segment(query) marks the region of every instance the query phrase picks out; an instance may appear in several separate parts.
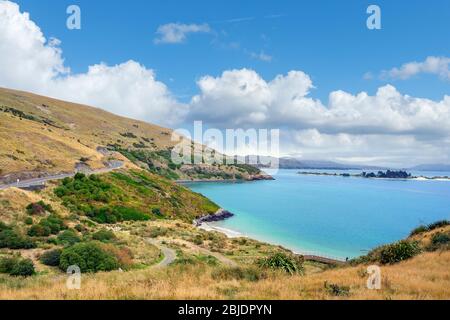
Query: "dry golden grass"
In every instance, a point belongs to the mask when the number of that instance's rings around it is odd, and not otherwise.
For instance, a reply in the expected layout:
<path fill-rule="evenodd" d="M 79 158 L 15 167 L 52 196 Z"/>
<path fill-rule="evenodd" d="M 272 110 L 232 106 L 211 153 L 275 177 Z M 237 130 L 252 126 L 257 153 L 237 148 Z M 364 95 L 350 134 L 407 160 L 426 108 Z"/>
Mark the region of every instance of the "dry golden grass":
<path fill-rule="evenodd" d="M 172 131 L 155 125 L 114 115 L 103 110 L 83 105 L 75 104 L 24 92 L 0 88 L 0 107 L 3 106 L 16 109 L 34 117 L 51 121 L 53 125 L 43 123 L 14 116 L 10 113 L 0 112 L 0 176 L 17 172 L 43 171 L 51 173 L 74 170 L 74 165 L 83 157 L 90 159 L 89 164 L 94 168 L 102 167 L 103 156 L 96 151 L 97 147 L 117 143 L 119 139 L 124 146 L 130 146 L 143 137 L 151 140 L 153 146 L 157 149 L 164 149 L 175 144 L 171 139 Z M 138 138 L 134 139 L 123 137 L 121 133 L 132 132 Z"/>
<path fill-rule="evenodd" d="M 4 282 L 0 287 L 0 299 L 231 299 L 371 299 L 450 299 L 450 276 L 449 271 L 450 251 L 439 253 L 426 253 L 408 261 L 395 265 L 382 267 L 382 290 L 370 290 L 366 288 L 366 277 L 360 277 L 362 267 L 348 267 L 305 276 L 292 276 L 277 274 L 272 274 L 266 279 L 255 282 L 240 280 L 226 280 L 214 279 L 211 275 L 213 268 L 204 266 L 176 266 L 165 269 L 151 269 L 128 272 L 114 272 L 83 276 L 81 290 L 68 290 L 65 285 L 66 277 L 44 276 L 21 280 L 20 288 L 16 287 L 15 279 L 10 280 L 9 287 Z M 324 281 L 350 287 L 350 296 L 337 297 L 330 295 L 324 287 Z"/>

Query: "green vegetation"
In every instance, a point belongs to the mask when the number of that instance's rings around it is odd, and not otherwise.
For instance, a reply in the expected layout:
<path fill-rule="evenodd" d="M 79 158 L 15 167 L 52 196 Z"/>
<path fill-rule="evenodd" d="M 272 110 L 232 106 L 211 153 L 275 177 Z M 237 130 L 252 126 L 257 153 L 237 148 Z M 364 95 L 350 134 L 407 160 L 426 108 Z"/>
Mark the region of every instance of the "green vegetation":
<path fill-rule="evenodd" d="M 36 247 L 36 244 L 29 238 L 23 235 L 16 230 L 9 226 L 1 222 L 0 223 L 0 248 L 19 249 L 30 249 Z"/>
<path fill-rule="evenodd" d="M 392 264 L 409 259 L 419 254 L 421 250 L 419 243 L 416 241 L 402 240 L 395 243 L 386 245 L 376 248 L 371 251 L 365 256 L 354 259 L 350 262 L 351 264 L 370 263 Z"/>
<path fill-rule="evenodd" d="M 69 229 L 64 231 L 57 236 L 57 242 L 62 245 L 67 246 L 71 246 L 79 242 L 81 242 L 81 239 L 74 230 Z"/>
<path fill-rule="evenodd" d="M 69 266 L 75 265 L 79 266 L 81 272 L 90 272 L 109 271 L 117 269 L 120 267 L 118 259 L 112 254 L 108 252 L 95 242 L 88 242 L 84 243 L 79 243 L 64 249 L 61 254 L 59 268 L 65 272 Z"/>
<path fill-rule="evenodd" d="M 116 146 L 110 146 L 113 150 L 119 152 L 126 157 L 131 161 L 135 163 L 142 163 L 146 165 L 146 169 L 153 173 L 161 176 L 166 178 L 170 180 L 176 180 L 180 178 L 176 170 L 180 169 L 180 165 L 173 163 L 171 155 L 171 150 L 164 150 L 154 151 L 142 150 L 124 149 L 119 146 L 115 145 Z M 138 149 L 144 148 L 146 146 L 141 143 L 139 144 L 134 144 L 134 147 Z"/>
<path fill-rule="evenodd" d="M 30 203 L 26 208 L 27 213 L 31 215 L 46 214 L 44 213 L 48 212 L 52 213 L 53 211 L 52 207 L 41 200 L 42 201 L 40 201 L 36 203 Z"/>
<path fill-rule="evenodd" d="M 141 171 L 115 172 L 100 176 L 92 175 L 88 177 L 82 174 L 78 174 L 73 178 L 65 178 L 54 192 L 62 201 L 63 205 L 70 209 L 73 213 L 86 216 L 98 223 L 105 223 L 112 224 L 124 221 L 145 221 L 153 219 L 170 218 L 177 217 L 186 221 L 191 221 L 199 216 L 216 212 L 220 208 L 208 199 L 199 194 L 194 193 L 184 187 L 175 184 L 163 178 Z"/>
<path fill-rule="evenodd" d="M 0 111 L 2 111 L 6 113 L 9 113 L 21 119 L 26 119 L 32 121 L 40 122 L 40 120 L 36 117 L 32 115 L 26 113 L 22 111 L 11 107 L 5 106 L 0 106 Z"/>
<path fill-rule="evenodd" d="M 55 189 L 55 194 L 63 200 L 63 204 L 74 212 L 88 216 L 98 223 L 116 223 L 122 221 L 127 221 L 132 220 L 136 221 L 143 220 L 149 220 L 150 216 L 142 212 L 137 209 L 124 206 L 114 205 L 114 203 L 122 203 L 127 201 L 126 197 L 121 189 L 108 182 L 102 180 L 99 176 L 93 175 L 88 177 L 83 174 L 78 173 L 74 178 L 67 178 L 62 181 L 62 185 Z M 115 174 L 116 178 L 120 174 Z M 124 174 L 120 178 L 126 177 Z"/>
<path fill-rule="evenodd" d="M 435 251 L 441 249 L 448 250 L 450 247 L 450 232 L 442 233 L 443 232 L 440 232 L 436 233 L 432 236 L 430 245 L 426 249 L 430 251 Z"/>
<path fill-rule="evenodd" d="M 92 235 L 92 239 L 103 242 L 108 242 L 116 240 L 116 236 L 115 236 L 114 232 L 111 231 L 106 229 L 102 229 L 96 232 Z"/>
<path fill-rule="evenodd" d="M 41 219 L 39 223 L 30 227 L 28 231 L 28 235 L 32 237 L 46 237 L 52 234 L 55 235 L 61 231 L 67 229 L 67 227 L 64 222 L 59 216 L 55 214 L 51 214 L 51 215 L 45 218 Z"/>
<path fill-rule="evenodd" d="M 33 225 L 33 221 L 34 222 L 32 218 L 30 217 L 26 217 L 25 221 L 24 221 L 26 225 Z"/>
<path fill-rule="evenodd" d="M 0 273 L 4 273 L 8 274 L 12 276 L 29 276 L 34 275 L 35 271 L 33 263 L 30 259 L 24 259 L 16 257 L 8 257 L 0 259 Z"/>
<path fill-rule="evenodd" d="M 53 267 L 59 266 L 60 262 L 60 258 L 62 251 L 61 249 L 53 249 L 55 250 L 50 250 L 43 253 L 40 258 L 41 263 L 48 266 L 55 266 Z"/>
<path fill-rule="evenodd" d="M 399 242 L 382 247 L 380 254 L 380 263 L 385 264 L 391 264 L 399 262 L 413 257 L 421 252 L 418 242 L 405 241 L 399 241 Z"/>
<path fill-rule="evenodd" d="M 237 167 L 239 171 L 245 173 L 245 172 L 250 174 L 253 175 L 259 174 L 261 173 L 260 169 L 257 168 L 251 165 L 247 164 L 235 164 L 231 166 Z"/>
<path fill-rule="evenodd" d="M 212 278 L 216 280 L 245 280 L 253 282 L 263 279 L 267 278 L 267 274 L 262 270 L 258 268 L 254 267 L 224 267 L 213 270 L 212 274 Z"/>
<path fill-rule="evenodd" d="M 350 287 L 346 286 L 342 286 L 337 284 L 329 283 L 327 281 L 324 283 L 324 287 L 329 294 L 333 296 L 349 296 L 350 294 Z"/>
<path fill-rule="evenodd" d="M 428 225 L 422 225 L 416 228 L 411 232 L 410 236 L 418 235 L 419 234 L 430 231 L 450 225 L 450 221 L 446 220 L 442 220 L 434 223 L 432 223 Z"/>
<path fill-rule="evenodd" d="M 275 270 L 281 270 L 292 275 L 296 273 L 303 273 L 303 264 L 304 260 L 302 256 L 289 256 L 283 253 L 276 253 L 268 257 L 258 260 L 258 265 L 263 268 L 269 268 Z"/>

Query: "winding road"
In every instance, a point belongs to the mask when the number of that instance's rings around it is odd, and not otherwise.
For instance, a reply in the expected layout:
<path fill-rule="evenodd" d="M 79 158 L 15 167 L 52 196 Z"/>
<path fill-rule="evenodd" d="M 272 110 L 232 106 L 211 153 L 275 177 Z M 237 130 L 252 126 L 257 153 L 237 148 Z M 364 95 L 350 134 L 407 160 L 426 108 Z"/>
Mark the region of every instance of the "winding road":
<path fill-rule="evenodd" d="M 157 247 L 163 253 L 164 257 L 159 263 L 153 266 L 154 267 L 166 267 L 168 266 L 175 261 L 177 256 L 176 251 L 170 248 L 163 246 L 157 241 L 153 239 L 147 239 L 147 242 Z"/>
<path fill-rule="evenodd" d="M 0 190 L 16 187 L 14 188 L 27 188 L 41 186 L 45 184 L 45 182 L 53 180 L 61 180 L 68 177 L 73 177 L 77 172 L 71 173 L 66 173 L 54 175 L 50 175 L 45 177 L 31 179 L 19 181 L 14 183 L 6 184 L 0 184 Z M 108 167 L 90 171 L 85 174 L 96 174 L 105 173 L 122 168 L 124 164 L 122 161 L 110 161 Z"/>

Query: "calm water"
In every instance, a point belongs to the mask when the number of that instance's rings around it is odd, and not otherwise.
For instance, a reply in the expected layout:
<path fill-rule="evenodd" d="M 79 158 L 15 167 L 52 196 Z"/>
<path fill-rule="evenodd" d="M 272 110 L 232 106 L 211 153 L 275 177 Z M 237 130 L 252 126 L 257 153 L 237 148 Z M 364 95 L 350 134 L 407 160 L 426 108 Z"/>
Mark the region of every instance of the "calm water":
<path fill-rule="evenodd" d="M 321 254 L 341 258 L 358 256 L 379 245 L 398 240 L 407 236 L 412 229 L 420 224 L 427 223 L 450 218 L 450 181 L 414 181 L 350 178 L 322 176 L 306 176 L 297 174 L 298 170 L 280 170 L 275 181 L 268 181 L 237 183 L 194 183 L 187 185 L 192 189 L 207 196 L 224 208 L 236 214 L 234 218 L 214 224 L 217 226 L 239 232 L 253 238 L 284 246 L 298 252 Z M 417 172 L 413 174 L 431 175 Z M 450 174 L 440 172 L 440 176 Z"/>

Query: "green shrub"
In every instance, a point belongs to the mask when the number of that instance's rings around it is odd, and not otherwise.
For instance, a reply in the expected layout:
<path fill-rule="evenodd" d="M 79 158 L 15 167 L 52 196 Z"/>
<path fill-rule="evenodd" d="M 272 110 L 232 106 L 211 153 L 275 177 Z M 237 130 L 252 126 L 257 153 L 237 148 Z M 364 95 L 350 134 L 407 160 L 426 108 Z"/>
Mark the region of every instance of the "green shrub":
<path fill-rule="evenodd" d="M 439 233 L 434 234 L 431 240 L 431 243 L 434 245 L 442 245 L 450 243 L 450 235 L 447 233 L 443 233 L 437 232 Z"/>
<path fill-rule="evenodd" d="M 113 208 L 113 210 L 120 221 L 146 221 L 150 219 L 150 216 L 136 209 L 132 208 L 118 206 Z"/>
<path fill-rule="evenodd" d="M 10 257 L 0 258 L 0 273 L 4 273 L 9 274 L 18 261 L 18 259 L 16 258 Z"/>
<path fill-rule="evenodd" d="M 76 265 L 80 268 L 81 272 L 88 272 L 109 271 L 114 270 L 119 268 L 119 263 L 117 258 L 112 254 L 105 251 L 95 242 L 77 243 L 73 246 L 63 249 L 60 258 L 60 262 L 59 266 L 61 270 L 66 271 L 69 266 Z"/>
<path fill-rule="evenodd" d="M 396 243 L 388 245 L 381 247 L 380 251 L 380 255 L 379 262 L 383 264 L 391 264 L 399 262 L 413 257 L 421 252 L 418 242 L 412 241 L 403 240 Z"/>
<path fill-rule="evenodd" d="M 166 228 L 156 227 L 155 228 L 151 228 L 148 235 L 150 236 L 148 237 L 155 238 L 165 236 L 167 233 L 168 232 Z"/>
<path fill-rule="evenodd" d="M 1 231 L 0 232 L 0 248 L 19 249 L 28 249 L 35 248 L 35 243 L 29 238 L 21 235 L 15 231 L 11 229 L 5 229 Z"/>
<path fill-rule="evenodd" d="M 58 243 L 63 245 L 66 246 L 70 246 L 82 241 L 81 240 L 80 237 L 77 235 L 75 231 L 69 229 L 64 231 L 57 236 Z"/>
<path fill-rule="evenodd" d="M 67 227 L 64 222 L 58 215 L 54 214 L 53 214 L 48 217 L 40 221 L 39 224 L 50 229 L 51 234 L 57 234 L 61 231 L 67 229 Z"/>
<path fill-rule="evenodd" d="M 430 230 L 430 231 L 435 229 L 445 227 L 450 225 L 450 221 L 448 220 L 442 220 L 434 223 L 429 224 L 428 226 L 428 230 Z"/>
<path fill-rule="evenodd" d="M 302 256 L 289 256 L 283 253 L 277 253 L 265 258 L 258 260 L 258 265 L 264 268 L 268 268 L 276 270 L 281 270 L 290 274 L 301 273 L 303 272 L 303 264 L 304 260 Z"/>
<path fill-rule="evenodd" d="M 29 276 L 34 275 L 35 271 L 33 263 L 30 259 L 24 259 L 13 257 L 4 258 L 0 259 L 0 273 L 4 273 L 9 274 L 13 276 Z"/>
<path fill-rule="evenodd" d="M 324 287 L 329 294 L 335 296 L 349 296 L 350 294 L 350 287 L 346 286 L 342 286 L 337 284 L 329 283 L 327 281 L 324 283 Z"/>
<path fill-rule="evenodd" d="M 446 220 L 440 220 L 442 221 L 438 221 L 425 226 L 426 225 L 422 225 L 416 228 L 411 232 L 410 236 L 413 236 L 421 233 L 430 231 L 450 225 L 450 221 Z"/>
<path fill-rule="evenodd" d="M 53 211 L 52 207 L 41 200 L 41 201 L 34 203 L 30 203 L 26 208 L 27 213 L 31 215 L 45 214 L 45 212 L 53 212 Z"/>
<path fill-rule="evenodd" d="M 50 235 L 51 234 L 51 230 L 48 226 L 44 226 L 40 224 L 38 224 L 30 227 L 30 228 L 28 231 L 28 235 L 32 237 L 46 237 Z"/>
<path fill-rule="evenodd" d="M 93 234 L 92 237 L 95 240 L 103 242 L 107 242 L 112 241 L 116 239 L 115 233 L 111 231 L 106 229 L 101 229 Z"/>
<path fill-rule="evenodd" d="M 253 267 L 224 267 L 218 268 L 213 270 L 212 274 L 212 278 L 216 280 L 245 280 L 249 281 L 254 282 L 267 278 L 267 274 L 260 269 Z"/>
<path fill-rule="evenodd" d="M 160 209 L 160 208 L 152 208 L 152 213 L 157 216 L 159 217 L 164 215 L 162 213 Z"/>
<path fill-rule="evenodd" d="M 51 266 L 59 266 L 60 262 L 60 258 L 62 250 L 60 249 L 53 249 L 55 250 L 50 250 L 45 252 L 41 255 L 40 260 L 44 265 Z"/>
<path fill-rule="evenodd" d="M 24 260 L 20 260 L 15 264 L 10 273 L 10 275 L 15 276 L 30 276 L 34 274 L 35 272 L 34 264 L 33 264 L 32 260 L 28 259 L 22 259 Z"/>
<path fill-rule="evenodd" d="M 82 224 L 78 224 L 74 227 L 78 232 L 82 232 L 86 231 L 86 229 Z"/>
<path fill-rule="evenodd" d="M 31 217 L 27 217 L 24 222 L 25 222 L 26 225 L 32 225 L 33 223 L 33 219 Z"/>
<path fill-rule="evenodd" d="M 430 251 L 435 251 L 441 249 L 450 249 L 450 232 L 444 233 L 438 232 L 432 236 L 431 241 L 427 248 L 426 249 Z"/>
<path fill-rule="evenodd" d="M 428 227 L 424 225 L 422 225 L 416 228 L 411 231 L 410 236 L 412 236 L 420 234 L 424 232 L 428 231 Z"/>
<path fill-rule="evenodd" d="M 193 243 L 197 245 L 202 245 L 203 243 L 203 238 L 199 235 L 198 235 L 193 239 Z"/>

